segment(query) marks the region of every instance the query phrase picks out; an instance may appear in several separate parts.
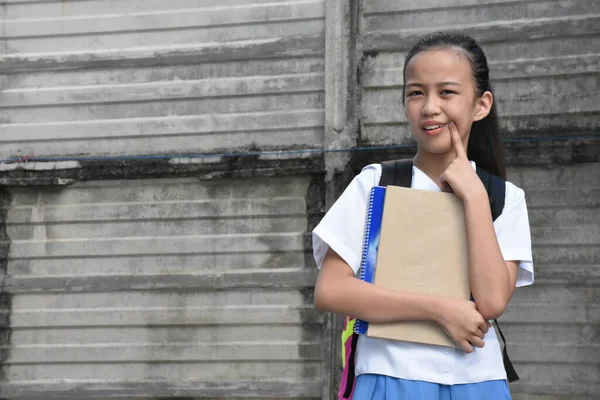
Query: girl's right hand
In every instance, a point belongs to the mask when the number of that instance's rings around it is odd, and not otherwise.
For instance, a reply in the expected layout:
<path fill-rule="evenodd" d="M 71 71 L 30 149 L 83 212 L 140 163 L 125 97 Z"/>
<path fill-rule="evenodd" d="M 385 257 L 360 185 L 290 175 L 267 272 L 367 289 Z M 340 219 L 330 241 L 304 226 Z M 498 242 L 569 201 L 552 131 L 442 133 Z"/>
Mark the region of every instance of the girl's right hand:
<path fill-rule="evenodd" d="M 461 349 L 468 353 L 472 352 L 474 347 L 484 347 L 485 344 L 483 339 L 491 324 L 486 320 L 482 316 L 477 310 L 474 302 L 467 300 L 451 299 L 444 302 L 437 319 L 437 321 L 442 328 Z"/>

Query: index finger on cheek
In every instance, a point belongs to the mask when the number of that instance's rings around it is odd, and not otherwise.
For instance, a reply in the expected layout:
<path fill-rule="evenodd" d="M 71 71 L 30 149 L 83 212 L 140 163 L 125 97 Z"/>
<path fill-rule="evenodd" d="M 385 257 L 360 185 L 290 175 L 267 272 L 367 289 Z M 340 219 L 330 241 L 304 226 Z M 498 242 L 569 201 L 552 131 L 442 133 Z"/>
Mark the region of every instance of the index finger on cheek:
<path fill-rule="evenodd" d="M 450 121 L 449 126 L 450 133 L 452 140 L 453 144 L 455 148 L 457 158 L 458 157 L 466 157 L 466 156 L 462 141 L 459 134 L 458 129 L 455 123 Z"/>

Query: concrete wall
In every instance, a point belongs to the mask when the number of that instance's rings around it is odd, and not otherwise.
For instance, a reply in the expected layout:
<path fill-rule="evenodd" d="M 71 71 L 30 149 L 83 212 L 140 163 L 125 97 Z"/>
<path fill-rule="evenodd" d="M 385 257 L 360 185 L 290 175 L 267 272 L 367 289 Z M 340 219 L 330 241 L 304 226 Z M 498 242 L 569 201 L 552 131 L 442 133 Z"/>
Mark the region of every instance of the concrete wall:
<path fill-rule="evenodd" d="M 17 398 L 38 393 L 44 397 L 95 398 L 121 397 L 232 397 L 320 398 L 330 359 L 323 343 L 328 338 L 327 317 L 312 308 L 312 289 L 316 272 L 307 253 L 304 238 L 312 205 L 307 203 L 310 179 L 304 175 L 289 179 L 281 178 L 200 182 L 195 179 L 180 179 L 84 182 L 59 190 L 12 189 L 5 225 L 11 244 L 3 290 L 11 294 L 10 327 L 10 347 L 3 363 L 2 397 Z"/>
<path fill-rule="evenodd" d="M 2 13 L 2 40 L 0 117 L 3 123 L 0 139 L 0 158 L 11 157 L 18 153 L 39 156 L 92 154 L 96 155 L 213 152 L 243 147 L 282 148 L 319 146 L 323 140 L 324 112 L 324 0 L 291 1 L 205 0 L 148 1 L 128 0 L 93 0 L 89 1 L 5 2 Z"/>
<path fill-rule="evenodd" d="M 37 157 L 78 157 L 76 162 L 37 162 L 3 165 L 1 181 L 11 188 L 3 192 L 2 220 L 4 224 L 3 275 L 2 398 L 238 398 L 313 399 L 327 397 L 330 390 L 330 317 L 312 310 L 312 289 L 316 273 L 311 261 L 307 233 L 324 210 L 323 163 L 301 155 L 244 159 L 222 157 L 178 158 L 180 154 L 221 153 L 320 147 L 324 139 L 325 75 L 325 5 L 323 0 L 258 2 L 243 0 L 95 0 L 87 1 L 14 1 L 2 3 L 0 77 L 0 158 Z M 110 157 L 121 155 L 151 156 L 123 162 Z"/>
<path fill-rule="evenodd" d="M 508 311 L 500 321 L 509 340 L 509 351 L 522 380 L 512 385 L 515 399 L 594 399 L 600 396 L 600 339 L 597 335 L 600 321 L 600 199 L 600 163 L 581 163 L 570 165 L 515 166 L 509 170 L 512 181 L 526 190 L 536 266 L 536 284 L 516 291 Z"/>
<path fill-rule="evenodd" d="M 600 233 L 600 130 L 598 88 L 600 58 L 599 3 L 591 0 L 551 1 L 493 0 L 362 1 L 322 0 L 257 2 L 245 0 L 135 0 L 40 1 L 21 0 L 2 3 L 0 75 L 0 159 L 36 156 L 36 161 L 0 164 L 0 256 L 1 284 L 0 389 L 3 398 L 211 398 L 332 399 L 338 382 L 340 318 L 312 311 L 313 267 L 308 233 L 358 169 L 367 163 L 410 155 L 415 149 L 387 146 L 412 143 L 399 105 L 404 54 L 418 36 L 444 27 L 466 31 L 481 42 L 489 58 L 506 142 L 509 178 L 527 191 L 537 272 L 536 286 L 518 290 L 502 322 L 521 381 L 513 385 L 516 400 L 586 400 L 600 397 L 599 341 Z M 359 147 L 371 150 L 332 152 L 302 152 L 297 149 L 332 150 Z M 281 154 L 254 154 L 273 150 L 293 151 Z M 66 161 L 50 162 L 57 155 Z"/>
<path fill-rule="evenodd" d="M 595 1 L 513 1 L 434 0 L 422 2 L 385 0 L 362 2 L 360 41 L 365 59 L 362 65 L 361 88 L 362 143 L 378 145 L 412 142 L 404 114 L 399 106 L 401 98 L 404 57 L 413 43 L 422 35 L 435 30 L 456 29 L 474 36 L 483 47 L 490 64 L 490 72 L 505 138 L 566 136 L 593 132 L 600 124 L 600 96 L 596 89 L 600 83 L 600 44 L 596 30 L 600 23 L 600 3 Z"/>

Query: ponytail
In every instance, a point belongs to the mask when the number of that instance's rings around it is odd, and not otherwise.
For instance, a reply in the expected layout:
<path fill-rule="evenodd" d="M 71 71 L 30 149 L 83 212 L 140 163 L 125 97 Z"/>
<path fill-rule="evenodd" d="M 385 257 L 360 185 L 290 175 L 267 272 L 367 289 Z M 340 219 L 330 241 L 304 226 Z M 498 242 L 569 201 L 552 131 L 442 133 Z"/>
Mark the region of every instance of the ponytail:
<path fill-rule="evenodd" d="M 477 166 L 489 172 L 506 180 L 506 172 L 503 145 L 500 136 L 498 125 L 498 120 L 495 103 L 493 103 L 489 114 L 481 120 L 473 123 L 467 147 L 467 155 L 469 159 L 475 162 Z"/>

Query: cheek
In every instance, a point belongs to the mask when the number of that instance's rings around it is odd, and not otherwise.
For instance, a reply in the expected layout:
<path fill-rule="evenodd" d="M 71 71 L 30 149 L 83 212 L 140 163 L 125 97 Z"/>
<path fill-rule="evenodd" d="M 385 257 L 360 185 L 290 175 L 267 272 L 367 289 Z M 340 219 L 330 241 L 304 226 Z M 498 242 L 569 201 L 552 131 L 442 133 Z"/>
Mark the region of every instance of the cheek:
<path fill-rule="evenodd" d="M 420 117 L 421 112 L 421 108 L 419 104 L 415 101 L 409 101 L 411 102 L 406 102 L 405 107 L 405 114 L 409 121 L 414 120 L 418 120 Z"/>
<path fill-rule="evenodd" d="M 462 138 L 470 131 L 474 116 L 472 114 L 472 106 L 465 102 L 458 102 L 455 104 L 449 104 L 445 111 L 445 113 L 449 119 L 456 123 Z"/>
<path fill-rule="evenodd" d="M 463 139 L 464 139 L 469 135 L 471 128 L 472 124 L 471 120 L 467 118 L 463 118 L 463 119 L 455 121 L 457 125 L 459 133 L 459 136 Z"/>

